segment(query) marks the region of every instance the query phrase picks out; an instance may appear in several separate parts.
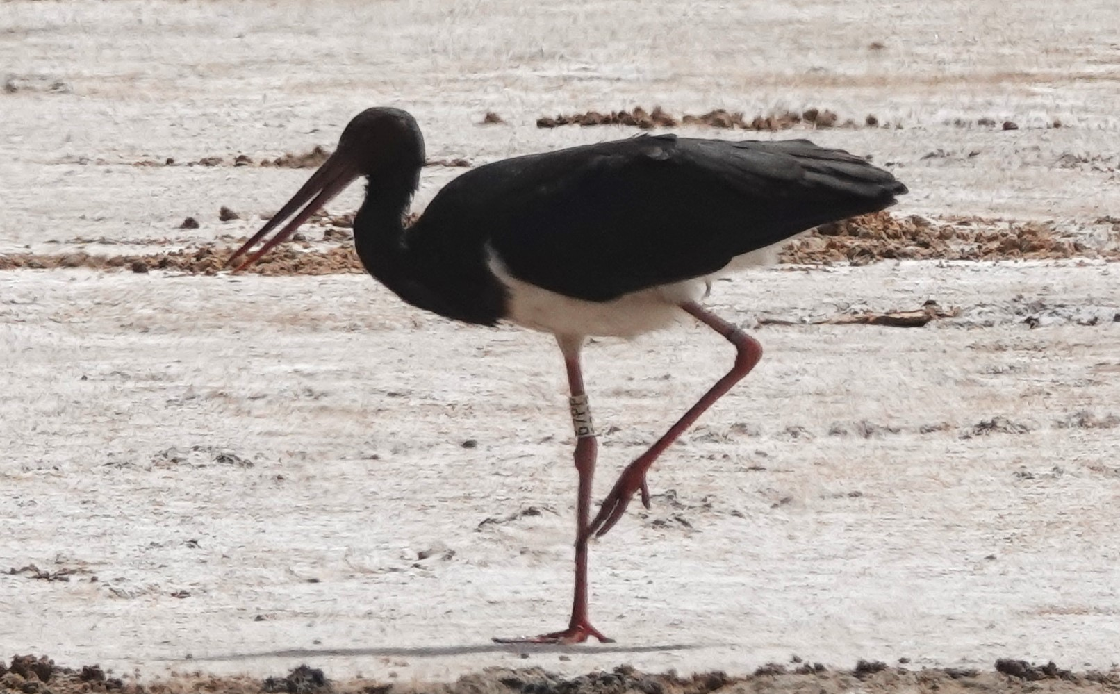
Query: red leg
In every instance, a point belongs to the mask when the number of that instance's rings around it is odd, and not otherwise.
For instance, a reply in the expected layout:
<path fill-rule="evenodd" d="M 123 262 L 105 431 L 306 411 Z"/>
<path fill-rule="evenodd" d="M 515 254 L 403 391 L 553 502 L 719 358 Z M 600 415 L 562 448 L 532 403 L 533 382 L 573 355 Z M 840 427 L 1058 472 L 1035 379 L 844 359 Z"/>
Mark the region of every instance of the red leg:
<path fill-rule="evenodd" d="M 583 531 L 589 521 L 593 477 L 597 454 L 597 441 L 592 422 L 583 383 L 579 355 L 583 340 L 558 338 L 565 359 L 571 396 L 571 409 L 577 441 L 574 456 L 578 477 L 577 514 L 577 531 L 575 547 L 575 581 L 572 613 L 568 628 L 562 631 L 544 634 L 536 637 L 513 639 L 493 639 L 499 643 L 582 643 L 592 636 L 602 642 L 614 642 L 592 626 L 588 614 L 588 535 Z"/>
<path fill-rule="evenodd" d="M 763 349 L 759 343 L 735 326 L 691 302 L 682 304 L 681 308 L 728 339 L 737 349 L 736 360 L 731 370 L 722 378 L 648 450 L 628 466 L 604 501 L 597 516 L 586 528 L 585 534 L 600 537 L 604 535 L 620 520 L 635 492 L 641 490 L 647 507 L 648 494 L 645 484 L 646 473 L 657 458 L 713 404 L 751 371 L 761 358 Z"/>

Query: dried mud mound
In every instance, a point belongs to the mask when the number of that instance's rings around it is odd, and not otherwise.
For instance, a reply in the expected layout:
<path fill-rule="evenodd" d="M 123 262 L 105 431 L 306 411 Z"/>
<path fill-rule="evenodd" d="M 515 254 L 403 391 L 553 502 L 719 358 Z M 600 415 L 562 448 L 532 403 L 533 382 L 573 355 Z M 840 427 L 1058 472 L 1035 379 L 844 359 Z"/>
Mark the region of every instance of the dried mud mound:
<path fill-rule="evenodd" d="M 1091 248 L 1046 223 L 1002 223 L 966 217 L 935 222 L 918 216 L 895 216 L 884 211 L 822 226 L 784 247 L 780 262 L 807 265 L 827 265 L 837 263 L 860 265 L 890 259 L 993 260 L 1095 258 L 1120 259 L 1118 247 Z M 352 214 L 332 215 L 319 214 L 307 228 L 248 268 L 247 272 L 268 276 L 360 273 L 365 272 L 351 244 Z M 209 243 L 198 247 L 139 254 L 100 255 L 80 252 L 51 254 L 35 253 L 0 254 L 0 270 L 31 269 L 87 268 L 103 271 L 131 271 L 139 273 L 160 270 L 192 274 L 214 275 L 225 269 L 225 264 L 235 247 Z M 313 243 L 307 239 L 311 233 L 321 233 L 321 242 Z M 417 217 L 411 214 L 404 222 L 410 225 Z M 168 241 L 148 240 L 155 246 Z M 196 228 L 185 223 L 179 228 Z"/>
<path fill-rule="evenodd" d="M 117 271 L 124 270 L 140 273 L 161 270 L 191 274 L 214 275 L 223 270 L 234 249 L 208 244 L 196 249 L 183 249 L 145 254 L 98 255 L 81 252 L 54 255 L 42 254 L 22 254 L 0 255 L 0 270 L 31 269 L 85 268 L 103 271 Z M 244 272 L 268 276 L 344 274 L 365 272 L 352 247 L 339 245 L 324 249 L 304 248 L 289 243 L 277 248 Z"/>
<path fill-rule="evenodd" d="M 1037 666 L 1020 660 L 999 660 L 993 670 L 944 668 L 911 670 L 878 662 L 860 661 L 853 670 L 833 671 L 819 664 L 769 664 L 744 677 L 732 677 L 718 671 L 681 677 L 673 673 L 647 674 L 625 666 L 568 678 L 538 668 L 522 669 L 489 668 L 448 683 L 385 683 L 364 679 L 332 681 L 319 669 L 303 665 L 285 675 L 260 680 L 247 677 L 216 677 L 197 674 L 174 676 L 166 680 L 141 683 L 114 677 L 96 665 L 74 668 L 60 667 L 47 657 L 16 656 L 9 666 L 0 663 L 0 694 L 73 694 L 79 692 L 123 692 L 141 694 L 175 694 L 195 692 L 250 694 L 282 692 L 292 694 L 686 694 L 743 694 L 760 692 L 820 694 L 860 691 L 872 694 L 907 693 L 932 693 L 1037 692 L 1094 694 L 1120 691 L 1120 671 L 1074 673 L 1051 664 Z"/>
<path fill-rule="evenodd" d="M 971 218 L 960 218 L 937 222 L 916 215 L 896 216 L 886 212 L 878 212 L 818 227 L 809 235 L 791 242 L 782 253 L 781 262 L 801 264 L 829 264 L 839 262 L 862 264 L 889 259 L 990 261 L 994 260 L 1087 258 L 1100 257 L 1114 259 L 1120 256 L 1116 249 L 1093 249 L 1079 240 L 1063 236 L 1052 224 L 1036 222 L 1016 223 L 1001 223 Z"/>
<path fill-rule="evenodd" d="M 595 126 L 604 125 L 615 125 L 636 127 L 647 130 L 659 127 L 675 127 L 681 125 L 691 125 L 717 128 L 759 131 L 781 131 L 801 126 L 812 129 L 825 128 L 889 127 L 889 123 L 881 125 L 877 116 L 868 115 L 859 123 L 852 119 L 841 120 L 837 114 L 827 109 L 810 108 L 800 112 L 784 110 L 749 117 L 740 112 L 734 112 L 723 109 L 714 109 L 702 114 L 686 114 L 675 116 L 656 106 L 650 111 L 638 106 L 632 109 L 607 112 L 590 111 L 538 118 L 536 122 L 538 128 L 553 128 L 565 125 Z"/>

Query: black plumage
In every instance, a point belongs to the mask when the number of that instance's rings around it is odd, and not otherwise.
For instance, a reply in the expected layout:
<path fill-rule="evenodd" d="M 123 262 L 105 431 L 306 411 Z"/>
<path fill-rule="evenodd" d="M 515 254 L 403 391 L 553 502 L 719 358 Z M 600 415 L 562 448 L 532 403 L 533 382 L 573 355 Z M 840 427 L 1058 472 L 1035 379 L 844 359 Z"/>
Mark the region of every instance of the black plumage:
<path fill-rule="evenodd" d="M 627 293 L 718 272 L 735 257 L 773 244 L 819 224 L 879 209 L 891 204 L 906 189 L 888 173 L 842 151 L 820 148 L 805 140 L 772 142 L 704 140 L 665 135 L 640 137 L 509 159 L 482 166 L 452 181 L 440 193 L 405 238 L 479 233 L 518 279 L 564 295 L 590 301 L 608 301 Z"/>

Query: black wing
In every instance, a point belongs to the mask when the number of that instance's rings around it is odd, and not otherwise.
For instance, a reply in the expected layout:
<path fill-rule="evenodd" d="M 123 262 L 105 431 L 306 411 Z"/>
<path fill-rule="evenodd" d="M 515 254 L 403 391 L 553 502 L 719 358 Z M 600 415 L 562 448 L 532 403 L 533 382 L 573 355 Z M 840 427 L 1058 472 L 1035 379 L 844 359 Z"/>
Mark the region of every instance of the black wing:
<path fill-rule="evenodd" d="M 715 273 L 739 255 L 765 247 L 820 224 L 886 208 L 907 189 L 889 173 L 843 151 L 822 148 L 804 140 L 767 142 L 688 139 L 668 135 L 640 137 L 501 161 L 479 168 L 454 180 L 433 201 L 424 215 L 438 217 L 444 203 L 456 212 L 455 226 L 483 236 L 515 277 L 558 293 L 590 301 L 606 301 L 636 290 Z"/>

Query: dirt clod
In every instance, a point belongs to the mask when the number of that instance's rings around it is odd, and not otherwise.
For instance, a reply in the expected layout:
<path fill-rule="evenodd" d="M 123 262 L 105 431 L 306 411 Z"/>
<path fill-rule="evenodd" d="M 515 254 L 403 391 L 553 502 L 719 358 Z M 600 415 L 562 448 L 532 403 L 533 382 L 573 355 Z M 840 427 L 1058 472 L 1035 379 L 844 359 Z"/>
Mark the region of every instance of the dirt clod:
<path fill-rule="evenodd" d="M 219 219 L 223 222 L 231 221 L 240 219 L 240 215 L 226 206 L 221 206 L 219 212 Z"/>
<path fill-rule="evenodd" d="M 860 659 L 853 670 L 853 675 L 860 679 L 865 679 L 876 673 L 886 670 L 888 666 L 883 661 L 869 661 Z"/>
<path fill-rule="evenodd" d="M 1031 681 L 1047 679 L 1072 679 L 1071 671 L 1058 668 L 1053 661 L 1041 666 L 1035 666 L 1024 660 L 1006 659 L 998 659 L 995 665 L 996 671 L 1010 677 Z"/>
<path fill-rule="evenodd" d="M 784 675 L 788 672 L 787 668 L 781 664 L 770 662 L 761 666 L 754 671 L 755 677 Z"/>
<path fill-rule="evenodd" d="M 504 124 L 505 122 L 501 116 L 494 112 L 488 111 L 484 116 L 480 124 Z"/>
<path fill-rule="evenodd" d="M 1032 425 L 1013 421 L 1003 416 L 997 416 L 990 419 L 981 421 L 963 433 L 960 437 L 966 439 L 981 436 L 986 436 L 994 434 L 1026 434 L 1033 430 Z"/>
<path fill-rule="evenodd" d="M 271 677 L 264 680 L 262 687 L 263 691 L 271 693 L 282 692 L 289 694 L 319 694 L 334 691 L 321 669 L 313 668 L 306 665 L 300 665 L 283 678 Z"/>
<path fill-rule="evenodd" d="M 180 224 L 178 228 L 183 229 L 196 229 L 200 228 L 199 222 L 193 217 L 186 217 Z"/>
<path fill-rule="evenodd" d="M 331 152 L 316 144 L 311 150 L 303 153 L 295 154 L 289 152 L 270 160 L 266 159 L 261 161 L 259 165 L 263 167 L 296 168 L 314 168 L 323 164 L 330 157 Z"/>
<path fill-rule="evenodd" d="M 8 667 L 9 672 L 16 674 L 26 680 L 34 678 L 40 682 L 47 683 L 51 680 L 55 667 L 54 661 L 46 656 L 35 657 L 31 655 L 13 656 L 11 663 Z"/>
<path fill-rule="evenodd" d="M 103 682 L 107 679 L 105 673 L 99 665 L 93 665 L 91 666 L 83 666 L 79 675 L 79 680 L 83 682 Z"/>

